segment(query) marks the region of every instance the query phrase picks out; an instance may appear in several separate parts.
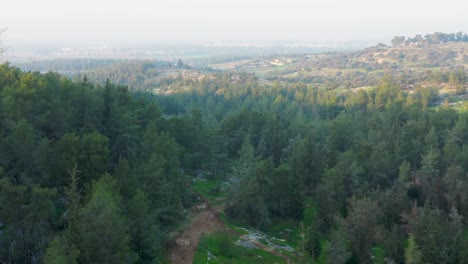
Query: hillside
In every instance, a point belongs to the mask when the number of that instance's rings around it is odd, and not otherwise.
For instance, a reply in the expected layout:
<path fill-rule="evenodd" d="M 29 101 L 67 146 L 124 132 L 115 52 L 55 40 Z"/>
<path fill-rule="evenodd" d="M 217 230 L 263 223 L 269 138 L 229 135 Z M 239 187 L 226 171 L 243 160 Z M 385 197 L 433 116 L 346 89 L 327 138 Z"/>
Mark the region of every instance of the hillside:
<path fill-rule="evenodd" d="M 259 77 L 269 81 L 300 82 L 315 84 L 328 88 L 342 87 L 347 88 L 354 88 L 377 85 L 380 78 L 386 75 L 390 76 L 404 88 L 411 88 L 418 84 L 422 85 L 432 83 L 442 86 L 448 81 L 450 73 L 461 70 L 468 71 L 468 42 L 450 42 L 444 43 L 419 45 L 413 44 L 393 47 L 381 44 L 377 46 L 357 51 L 273 57 L 240 61 L 233 63 L 211 65 L 215 68 L 227 70 L 242 70 L 256 73 Z"/>
<path fill-rule="evenodd" d="M 190 58 L 187 64 L 182 61 L 150 60 L 67 60 L 42 61 L 20 64 L 21 69 L 45 72 L 49 70 L 57 71 L 70 76 L 86 76 L 91 82 L 103 84 L 107 79 L 115 83 L 128 86 L 132 90 L 166 93 L 181 91 L 181 87 L 189 87 L 188 83 L 199 81 L 205 77 L 214 78 L 215 73 L 230 73 L 235 75 L 245 73 L 254 73 L 261 84 L 270 85 L 276 81 L 283 83 L 303 83 L 315 85 L 329 90 L 363 88 L 377 85 L 382 77 L 388 76 L 403 89 L 412 90 L 418 86 L 438 88 L 445 92 L 454 92 L 467 82 L 465 77 L 468 70 L 468 42 L 464 41 L 463 36 L 458 41 L 457 35 L 434 33 L 424 37 L 418 36 L 411 38 L 395 37 L 392 46 L 381 44 L 361 50 L 336 52 L 294 54 L 288 55 L 283 53 L 273 56 L 252 56 L 232 57 L 226 62 L 225 57 L 210 59 L 216 63 L 206 64 L 207 58 Z"/>

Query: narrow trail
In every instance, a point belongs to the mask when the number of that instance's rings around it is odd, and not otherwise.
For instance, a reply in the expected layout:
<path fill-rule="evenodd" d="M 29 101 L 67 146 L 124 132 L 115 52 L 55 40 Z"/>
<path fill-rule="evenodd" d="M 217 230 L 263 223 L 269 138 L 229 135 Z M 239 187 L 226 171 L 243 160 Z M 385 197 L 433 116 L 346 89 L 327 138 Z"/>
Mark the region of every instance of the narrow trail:
<path fill-rule="evenodd" d="M 200 196 L 204 202 L 202 205 L 194 207 L 191 213 L 189 225 L 184 228 L 176 237 L 175 244 L 172 248 L 170 258 L 172 264 L 189 264 L 193 263 L 193 258 L 201 236 L 217 231 L 227 230 L 227 228 L 219 217 L 220 212 L 224 209 L 224 205 L 213 207 L 210 206 L 207 200 Z"/>
<path fill-rule="evenodd" d="M 219 213 L 223 210 L 223 207 L 211 208 L 210 206 L 203 209 L 194 209 L 190 224 L 176 237 L 175 244 L 172 250 L 171 257 L 171 263 L 176 264 L 184 264 L 193 263 L 194 254 L 201 236 L 216 231 L 226 230 L 226 227 L 219 217 Z"/>

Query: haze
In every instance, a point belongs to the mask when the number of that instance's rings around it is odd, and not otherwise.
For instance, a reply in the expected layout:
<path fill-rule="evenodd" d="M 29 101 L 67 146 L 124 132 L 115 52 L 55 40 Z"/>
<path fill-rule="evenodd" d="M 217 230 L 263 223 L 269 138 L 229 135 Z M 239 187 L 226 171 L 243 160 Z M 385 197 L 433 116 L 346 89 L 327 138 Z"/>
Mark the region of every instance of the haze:
<path fill-rule="evenodd" d="M 368 0 L 345 0 L 239 0 L 235 1 L 215 0 L 186 1 L 180 0 L 143 0 L 123 1 L 99 0 L 64 1 L 52 0 L 33 1 L 17 0 L 2 3 L 0 17 L 0 28 L 9 27 L 7 41 L 11 44 L 137 44 L 181 42 L 195 42 L 229 40 L 240 41 L 274 41 L 278 40 L 299 41 L 372 40 L 387 40 L 396 35 L 410 36 L 432 32 L 455 32 L 468 30 L 467 1 L 459 0 L 432 1 L 422 0 L 409 1 L 405 0 L 384 1 Z"/>

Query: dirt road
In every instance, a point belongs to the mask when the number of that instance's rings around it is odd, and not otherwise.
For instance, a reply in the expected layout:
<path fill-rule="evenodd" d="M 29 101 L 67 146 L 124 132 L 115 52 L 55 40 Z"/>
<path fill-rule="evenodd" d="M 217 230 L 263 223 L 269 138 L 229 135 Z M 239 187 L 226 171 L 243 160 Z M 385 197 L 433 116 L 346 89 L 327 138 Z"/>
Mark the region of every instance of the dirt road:
<path fill-rule="evenodd" d="M 190 223 L 180 234 L 176 236 L 175 244 L 171 253 L 171 264 L 189 264 L 193 263 L 194 254 L 201 236 L 216 231 L 226 230 L 226 227 L 219 217 L 219 213 L 223 210 L 223 206 L 215 207 L 211 207 L 205 204 L 193 209 Z"/>

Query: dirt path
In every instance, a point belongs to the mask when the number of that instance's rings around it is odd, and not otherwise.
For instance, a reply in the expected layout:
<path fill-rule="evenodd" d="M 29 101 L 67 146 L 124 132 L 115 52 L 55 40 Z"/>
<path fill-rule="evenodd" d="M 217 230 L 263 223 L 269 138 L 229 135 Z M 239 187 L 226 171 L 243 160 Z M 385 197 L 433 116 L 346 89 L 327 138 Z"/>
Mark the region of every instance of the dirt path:
<path fill-rule="evenodd" d="M 201 206 L 195 207 L 192 211 L 191 222 L 183 231 L 176 236 L 175 243 L 171 251 L 171 264 L 193 264 L 194 255 L 200 239 L 203 235 L 218 231 L 228 230 L 237 232 L 225 226 L 219 216 L 220 212 L 225 208 L 224 204 L 217 207 L 210 207 L 207 203 L 203 203 Z M 249 240 L 250 242 L 262 249 L 284 259 L 287 263 L 291 263 L 290 259 L 284 255 L 263 244 L 256 240 Z"/>
<path fill-rule="evenodd" d="M 225 209 L 226 205 L 224 204 L 214 207 L 210 206 L 209 201 L 203 197 L 200 193 L 196 193 L 203 202 L 202 204 L 193 208 L 190 217 L 189 216 L 190 222 L 180 233 L 176 235 L 175 243 L 171 249 L 170 258 L 171 264 L 193 264 L 194 255 L 200 239 L 203 235 L 218 231 L 228 230 L 232 232 L 238 232 L 227 227 L 220 218 L 220 213 Z M 284 259 L 288 264 L 291 263 L 289 258 L 282 254 L 256 240 L 250 240 L 251 243 L 264 250 Z M 187 183 L 184 184 L 188 187 Z"/>
<path fill-rule="evenodd" d="M 193 263 L 194 254 L 201 236 L 216 231 L 226 230 L 226 227 L 219 217 L 219 213 L 224 209 L 224 206 L 215 207 L 211 207 L 206 203 L 193 209 L 190 223 L 181 233 L 176 236 L 175 244 L 171 253 L 171 264 L 189 264 Z"/>

